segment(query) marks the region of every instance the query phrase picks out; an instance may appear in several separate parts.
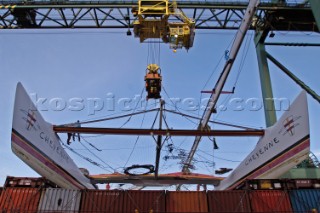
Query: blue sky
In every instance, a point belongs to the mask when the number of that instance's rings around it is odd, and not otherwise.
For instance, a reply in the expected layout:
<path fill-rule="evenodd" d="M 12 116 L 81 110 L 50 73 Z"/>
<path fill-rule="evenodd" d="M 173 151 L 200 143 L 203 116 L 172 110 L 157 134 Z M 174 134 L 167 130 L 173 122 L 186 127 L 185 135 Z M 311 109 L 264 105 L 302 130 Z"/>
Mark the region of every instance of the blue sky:
<path fill-rule="evenodd" d="M 15 87 L 18 82 L 22 82 L 27 91 L 35 99 L 46 98 L 47 102 L 39 107 L 43 116 L 49 123 L 58 124 L 89 120 L 132 112 L 126 110 L 128 106 L 123 105 L 124 100 L 130 100 L 140 95 L 143 90 L 145 70 L 150 59 L 151 51 L 148 58 L 148 44 L 141 44 L 137 38 L 126 36 L 126 31 L 94 30 L 2 30 L 0 36 L 1 77 L 0 82 L 0 115 L 1 119 L 0 128 L 1 157 L 0 170 L 0 185 L 5 181 L 6 176 L 38 176 L 11 152 L 11 126 Z M 166 109 L 174 109 L 173 104 L 177 103 L 178 111 L 197 116 L 203 113 L 188 106 L 188 100 L 198 101 L 209 96 L 201 94 L 200 90 L 209 90 L 213 88 L 224 64 L 224 51 L 229 48 L 236 31 L 212 31 L 197 31 L 194 46 L 188 52 L 183 49 L 174 54 L 167 44 L 154 45 L 161 50 L 156 52 L 156 62 L 161 65 L 164 89 L 162 95 L 166 102 Z M 154 163 L 155 153 L 155 143 L 151 137 L 121 136 L 103 136 L 101 137 L 86 137 L 85 140 L 104 151 L 98 151 L 83 140 L 82 144 L 75 142 L 70 146 L 97 163 L 112 168 L 103 169 L 96 167 L 74 154 L 70 153 L 79 167 L 87 167 L 91 174 L 109 173 L 115 171 L 122 172 L 124 165 Z M 260 83 L 253 39 L 253 32 L 249 32 L 238 56 L 224 90 L 231 90 L 236 83 L 235 95 L 222 95 L 219 104 L 227 103 L 227 111 L 220 111 L 211 118 L 223 121 L 254 127 L 265 127 L 263 110 L 253 110 L 245 105 L 243 111 L 237 111 L 232 102 L 233 98 L 242 98 L 247 101 L 250 97 L 261 102 Z M 215 169 L 222 167 L 235 167 L 253 148 L 259 138 L 216 138 L 220 149 L 213 152 L 212 143 L 208 138 L 203 138 L 196 155 L 195 172 L 213 174 Z M 268 52 L 281 62 L 319 94 L 320 92 L 318 70 L 320 66 L 319 56 L 320 50 L 316 47 L 268 47 Z M 276 67 L 269 63 L 275 97 L 293 100 L 302 89 Z M 132 117 L 127 123 L 127 119 L 96 124 L 95 126 L 137 128 L 151 128 L 156 113 Z M 320 158 L 320 150 L 317 144 L 320 134 L 317 128 L 320 115 L 319 104 L 308 95 L 311 132 L 311 150 Z M 276 32 L 276 36 L 268 41 L 304 42 L 320 43 L 319 34 L 293 33 Z M 194 129 L 197 124 L 184 118 L 166 113 L 167 122 L 170 128 L 185 128 Z M 164 144 L 174 143 L 176 156 L 180 150 L 190 150 L 194 137 L 187 138 L 173 138 Z M 181 170 L 177 160 L 162 161 L 160 173 L 176 172 Z M 74 98 L 85 100 L 83 110 L 70 110 Z M 61 110 L 55 108 L 52 100 L 59 100 L 67 106 Z M 99 111 L 93 111 L 93 100 L 99 100 L 98 104 L 105 103 Z M 109 105 L 113 96 L 116 110 L 111 110 Z M 156 105 L 153 101 L 149 101 L 147 107 L 149 109 Z M 134 109 L 136 104 L 130 104 L 129 108 Z M 162 157 L 168 152 L 165 146 Z M 239 70 L 241 71 L 237 83 L 236 80 Z M 65 135 L 61 135 L 62 140 L 66 140 Z M 220 129 L 227 127 L 211 126 Z M 143 92 L 142 99 L 147 95 Z M 283 113 L 279 110 L 278 117 Z M 212 167 L 214 161 L 216 167 Z"/>

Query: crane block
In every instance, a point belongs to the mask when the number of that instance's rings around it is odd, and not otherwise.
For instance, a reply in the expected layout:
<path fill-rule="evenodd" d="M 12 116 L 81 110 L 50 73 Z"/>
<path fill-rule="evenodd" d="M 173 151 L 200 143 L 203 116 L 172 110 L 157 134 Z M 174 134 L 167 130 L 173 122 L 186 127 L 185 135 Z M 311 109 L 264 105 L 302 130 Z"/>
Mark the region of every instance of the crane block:
<path fill-rule="evenodd" d="M 167 37 L 166 35 L 168 34 L 167 29 L 167 21 L 162 19 L 156 19 L 154 20 L 142 20 L 140 21 L 138 20 L 134 22 L 134 36 L 140 38 L 140 41 L 141 43 L 148 39 L 153 38 L 160 38 L 166 43 L 165 41 L 167 41 Z"/>
<path fill-rule="evenodd" d="M 157 99 L 161 98 L 160 91 L 161 93 L 161 84 L 162 78 L 160 72 L 161 71 L 159 66 L 156 64 L 149 64 L 147 67 L 147 73 L 145 77 L 147 95 L 147 100 L 150 99 Z"/>

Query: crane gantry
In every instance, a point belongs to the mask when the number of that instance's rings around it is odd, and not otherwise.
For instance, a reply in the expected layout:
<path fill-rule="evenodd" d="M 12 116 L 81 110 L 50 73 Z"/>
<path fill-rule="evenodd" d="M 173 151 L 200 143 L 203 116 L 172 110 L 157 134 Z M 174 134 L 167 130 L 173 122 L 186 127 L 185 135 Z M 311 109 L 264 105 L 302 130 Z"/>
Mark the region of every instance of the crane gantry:
<path fill-rule="evenodd" d="M 134 23 L 137 19 L 134 15 L 131 10 L 138 7 L 138 1 L 43 1 L 39 0 L 35 1 L 20 1 L 11 0 L 7 1 L 0 1 L 0 29 L 19 29 L 30 28 L 34 29 L 79 28 L 107 28 L 118 29 L 120 28 L 129 29 L 134 27 Z M 254 18 L 254 21 L 249 29 L 267 29 L 275 31 L 319 31 L 313 15 L 311 5 L 306 1 L 296 2 L 292 3 L 280 2 L 261 1 Z M 194 1 L 190 2 L 182 1 L 176 1 L 176 8 L 182 11 L 188 17 L 194 21 L 195 29 L 238 29 L 243 18 L 245 10 L 247 6 L 247 2 L 243 1 L 230 1 L 226 2 L 218 1 Z M 181 21 L 181 16 L 170 16 L 171 21 Z"/>

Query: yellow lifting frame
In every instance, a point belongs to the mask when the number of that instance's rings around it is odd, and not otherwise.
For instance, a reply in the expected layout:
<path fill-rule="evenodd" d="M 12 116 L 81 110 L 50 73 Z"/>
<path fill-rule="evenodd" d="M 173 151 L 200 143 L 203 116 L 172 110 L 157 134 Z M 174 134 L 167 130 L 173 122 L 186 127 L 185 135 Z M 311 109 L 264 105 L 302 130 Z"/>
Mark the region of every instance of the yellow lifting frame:
<path fill-rule="evenodd" d="M 139 0 L 138 4 L 138 8 L 133 8 L 132 13 L 139 18 L 134 22 L 134 33 L 135 37 L 140 37 L 140 42 L 144 42 L 146 39 L 153 38 L 161 38 L 164 43 L 170 43 L 170 49 L 176 49 L 184 47 L 188 49 L 193 46 L 195 23 L 192 19 L 188 18 L 177 6 L 177 3 L 174 1 L 169 4 L 169 0 Z M 169 16 L 175 16 L 179 18 L 182 22 L 169 22 L 168 20 Z"/>

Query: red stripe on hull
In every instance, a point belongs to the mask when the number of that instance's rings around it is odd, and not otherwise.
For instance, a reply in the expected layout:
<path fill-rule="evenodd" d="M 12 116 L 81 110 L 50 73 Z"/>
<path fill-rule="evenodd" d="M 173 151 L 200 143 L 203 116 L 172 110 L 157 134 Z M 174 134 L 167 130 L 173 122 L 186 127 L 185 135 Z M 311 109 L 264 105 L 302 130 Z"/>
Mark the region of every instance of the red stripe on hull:
<path fill-rule="evenodd" d="M 227 188 L 227 190 L 233 189 L 245 179 L 254 179 L 280 164 L 284 162 L 298 153 L 302 151 L 310 146 L 310 140 L 309 138 L 295 147 L 291 149 L 285 153 L 281 155 L 277 158 L 267 164 L 252 174 L 242 179 L 231 186 L 232 187 Z"/>
<path fill-rule="evenodd" d="M 44 156 L 29 145 L 29 143 L 21 138 L 17 135 L 13 133 L 12 134 L 12 142 L 13 142 L 27 152 L 34 157 L 40 162 L 44 165 L 49 168 L 56 173 L 62 177 L 70 183 L 76 187 L 80 189 L 84 189 L 84 187 L 75 181 L 75 180 L 54 164 Z"/>

